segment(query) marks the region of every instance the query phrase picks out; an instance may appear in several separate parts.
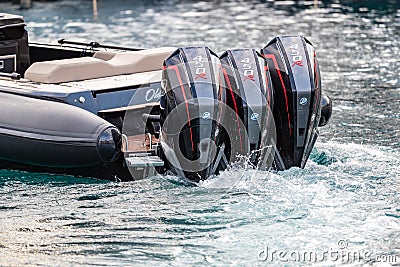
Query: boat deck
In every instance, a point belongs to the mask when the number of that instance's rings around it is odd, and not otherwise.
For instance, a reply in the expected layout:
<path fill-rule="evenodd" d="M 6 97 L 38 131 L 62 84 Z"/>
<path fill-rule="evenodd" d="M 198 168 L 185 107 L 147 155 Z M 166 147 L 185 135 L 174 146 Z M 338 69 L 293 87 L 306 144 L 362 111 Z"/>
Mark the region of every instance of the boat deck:
<path fill-rule="evenodd" d="M 142 134 L 140 135 L 129 136 L 125 139 L 122 150 L 124 152 L 132 153 L 135 152 L 147 152 L 151 151 L 150 146 L 148 145 L 150 141 L 147 137 L 147 141 L 146 139 L 146 135 Z M 154 144 L 158 143 L 158 139 L 153 139 L 152 142 Z M 126 145 L 126 141 L 127 139 L 127 143 Z"/>
<path fill-rule="evenodd" d="M 143 177 L 153 176 L 157 174 L 155 167 L 160 167 L 164 166 L 164 161 L 156 155 L 154 154 L 154 150 L 150 148 L 150 145 L 145 145 L 150 143 L 150 134 L 146 139 L 146 135 L 143 134 L 131 136 L 124 138 L 124 142 L 123 147 L 126 151 L 122 150 L 125 155 L 125 162 L 127 166 L 131 169 L 140 170 L 147 174 Z M 152 143 L 154 144 L 158 143 L 159 140 L 153 137 Z"/>

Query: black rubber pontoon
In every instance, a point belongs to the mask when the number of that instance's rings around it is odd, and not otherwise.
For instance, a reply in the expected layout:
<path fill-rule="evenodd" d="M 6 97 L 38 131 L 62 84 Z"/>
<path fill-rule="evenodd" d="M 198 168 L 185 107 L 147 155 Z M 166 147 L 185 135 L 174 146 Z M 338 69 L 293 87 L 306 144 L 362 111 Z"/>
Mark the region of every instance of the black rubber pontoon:
<path fill-rule="evenodd" d="M 121 142 L 121 136 L 119 131 L 115 126 L 93 114 L 77 107 L 58 102 L 0 92 L 0 148 L 0 159 L 27 164 L 56 168 L 74 168 L 112 162 L 117 159 L 120 152 Z"/>

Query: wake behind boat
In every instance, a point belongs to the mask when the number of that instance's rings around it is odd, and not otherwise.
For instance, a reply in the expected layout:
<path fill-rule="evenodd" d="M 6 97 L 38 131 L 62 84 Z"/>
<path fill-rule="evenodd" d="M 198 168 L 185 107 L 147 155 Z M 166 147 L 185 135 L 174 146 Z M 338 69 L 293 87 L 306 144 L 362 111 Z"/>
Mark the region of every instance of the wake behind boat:
<path fill-rule="evenodd" d="M 196 181 L 206 179 L 224 169 L 241 156 L 247 158 L 252 167 L 264 170 L 283 170 L 295 166 L 304 168 L 318 135 L 318 127 L 328 123 L 332 111 L 331 100 L 322 93 L 319 67 L 314 46 L 302 36 L 280 36 L 275 38 L 259 51 L 252 49 L 240 49 L 228 50 L 219 56 L 207 47 L 197 47 L 140 49 L 101 45 L 95 42 L 83 43 L 60 40 L 58 45 L 29 43 L 23 17 L 0 13 L 0 167 L 27 170 L 95 177 L 107 179 L 132 180 L 170 171 Z"/>

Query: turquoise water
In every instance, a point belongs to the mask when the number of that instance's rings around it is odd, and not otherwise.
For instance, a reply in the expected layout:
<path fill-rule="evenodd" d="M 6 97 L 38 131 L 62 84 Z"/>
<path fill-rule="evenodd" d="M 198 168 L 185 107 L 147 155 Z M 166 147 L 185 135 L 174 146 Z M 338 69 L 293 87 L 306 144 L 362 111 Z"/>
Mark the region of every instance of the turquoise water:
<path fill-rule="evenodd" d="M 316 44 L 321 67 L 324 90 L 334 99 L 334 115 L 330 124 L 323 129 L 305 170 L 294 168 L 285 172 L 271 173 L 233 168 L 210 180 L 196 185 L 172 176 L 161 176 L 128 183 L 107 182 L 94 179 L 0 170 L 0 266 L 110 266 L 167 266 L 228 265 L 241 266 L 290 265 L 344 265 L 357 266 L 363 264 L 381 266 L 400 263 L 400 140 L 399 136 L 400 64 L 400 7 L 396 1 L 382 1 L 378 4 L 365 6 L 348 1 L 322 2 L 315 8 L 312 1 L 228 1 L 190 2 L 166 1 L 119 1 L 99 1 L 99 18 L 93 19 L 90 1 L 61 1 L 54 3 L 35 3 L 34 9 L 22 11 L 7 3 L 0 3 L 0 12 L 11 12 L 25 15 L 31 41 L 53 42 L 58 38 L 142 47 L 193 45 L 207 45 L 219 53 L 228 48 L 239 47 L 262 48 L 275 34 L 302 33 Z"/>

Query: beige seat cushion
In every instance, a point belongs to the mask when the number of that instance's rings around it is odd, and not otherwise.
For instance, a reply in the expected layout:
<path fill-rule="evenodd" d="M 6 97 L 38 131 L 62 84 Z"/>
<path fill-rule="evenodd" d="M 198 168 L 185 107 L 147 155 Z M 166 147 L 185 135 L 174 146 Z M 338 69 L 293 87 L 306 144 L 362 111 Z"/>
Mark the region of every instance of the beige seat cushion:
<path fill-rule="evenodd" d="M 162 47 L 164 48 L 149 49 L 137 51 L 127 52 L 122 52 L 117 54 L 110 60 L 108 62 L 113 65 L 117 73 L 126 74 L 142 72 L 158 70 L 162 68 L 163 62 L 170 54 L 176 50 L 176 48 L 168 47 Z"/>
<path fill-rule="evenodd" d="M 35 82 L 46 83 L 59 83 L 91 79 L 119 75 L 158 70 L 162 68 L 163 61 L 176 49 L 169 47 L 159 48 L 128 52 L 120 52 L 114 55 L 104 53 L 100 53 L 95 57 L 87 57 L 49 61 L 37 62 L 30 66 L 25 73 L 25 78 Z"/>
<path fill-rule="evenodd" d="M 118 52 L 112 51 L 98 51 L 92 56 L 95 58 L 96 58 L 107 61 L 113 58 Z"/>
<path fill-rule="evenodd" d="M 81 58 L 77 58 L 58 60 L 39 62 L 32 64 L 25 73 L 25 78 L 35 82 L 46 83 L 60 83 L 64 82 L 104 77 L 113 75 L 114 71 L 111 65 L 104 61 L 103 60 L 90 57 L 83 57 Z"/>

